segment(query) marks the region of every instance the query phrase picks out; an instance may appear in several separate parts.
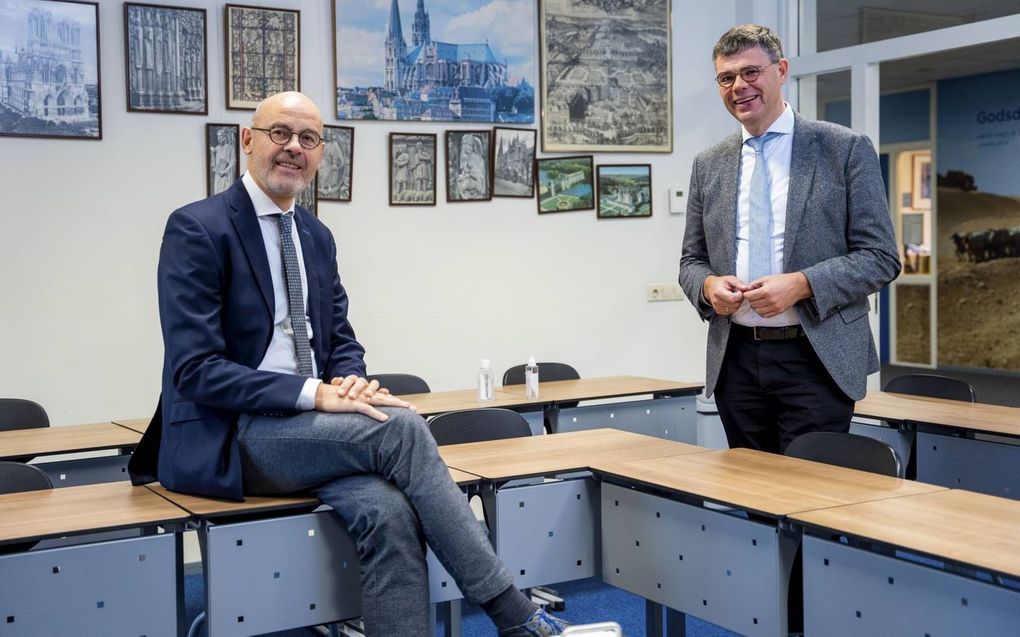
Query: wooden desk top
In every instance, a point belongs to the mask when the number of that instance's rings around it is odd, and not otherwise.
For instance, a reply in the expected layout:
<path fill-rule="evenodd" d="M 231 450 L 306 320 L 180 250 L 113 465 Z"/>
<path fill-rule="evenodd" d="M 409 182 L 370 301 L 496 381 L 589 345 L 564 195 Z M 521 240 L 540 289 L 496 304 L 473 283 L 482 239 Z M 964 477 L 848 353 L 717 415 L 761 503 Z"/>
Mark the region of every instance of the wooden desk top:
<path fill-rule="evenodd" d="M 33 540 L 81 533 L 177 522 L 189 518 L 187 512 L 141 487 L 134 487 L 126 481 L 0 495 L 0 544 L 22 540 Z"/>
<path fill-rule="evenodd" d="M 471 409 L 500 407 L 504 408 L 526 404 L 526 400 L 506 392 L 499 388 L 494 391 L 494 399 L 490 401 L 478 401 L 477 390 L 472 389 L 404 395 L 399 397 L 415 405 L 417 412 L 424 417 L 450 412 Z"/>
<path fill-rule="evenodd" d="M 854 411 L 856 415 L 899 422 L 935 425 L 988 433 L 1020 437 L 1020 408 L 914 396 L 902 394 L 872 391 L 862 400 L 857 402 Z"/>
<path fill-rule="evenodd" d="M 149 426 L 151 421 L 151 417 L 145 417 L 147 418 L 125 419 L 118 419 L 112 420 L 113 424 L 121 426 L 143 434 L 145 433 Z"/>
<path fill-rule="evenodd" d="M 697 454 L 710 451 L 706 448 L 613 429 L 594 429 L 548 435 L 442 446 L 438 449 L 447 465 L 490 480 L 502 480 L 583 470 L 596 463 L 617 460 L 636 460 L 668 455 Z"/>
<path fill-rule="evenodd" d="M 138 432 L 108 422 L 102 423 L 61 426 L 0 432 L 0 459 L 30 456 L 79 452 L 136 446 L 142 437 Z"/>
<path fill-rule="evenodd" d="M 593 471 L 618 477 L 667 490 L 689 494 L 712 501 L 779 518 L 797 512 L 942 490 L 942 487 L 783 456 L 745 449 L 731 449 L 683 456 L 662 457 L 638 462 L 602 462 L 592 467 Z"/>
<path fill-rule="evenodd" d="M 538 400 L 524 402 L 542 403 L 600 399 L 666 392 L 671 392 L 697 394 L 704 387 L 704 383 L 695 383 L 631 376 L 612 376 L 545 382 L 540 382 Z M 520 398 L 525 396 L 525 385 L 504 385 L 499 391 L 512 394 Z"/>
<path fill-rule="evenodd" d="M 790 517 L 799 522 L 853 536 L 869 539 L 1020 578 L 1020 501 L 959 490 L 948 490 L 925 494 L 799 513 Z"/>
<path fill-rule="evenodd" d="M 246 496 L 245 501 L 241 502 L 171 492 L 159 483 L 145 485 L 152 492 L 159 495 L 193 515 L 205 517 L 225 517 L 234 515 L 278 511 L 285 511 L 291 509 L 312 509 L 319 505 L 318 499 L 310 496 L 284 496 L 280 497 Z M 460 486 L 479 482 L 479 477 L 460 471 L 449 469 L 450 475 Z"/>

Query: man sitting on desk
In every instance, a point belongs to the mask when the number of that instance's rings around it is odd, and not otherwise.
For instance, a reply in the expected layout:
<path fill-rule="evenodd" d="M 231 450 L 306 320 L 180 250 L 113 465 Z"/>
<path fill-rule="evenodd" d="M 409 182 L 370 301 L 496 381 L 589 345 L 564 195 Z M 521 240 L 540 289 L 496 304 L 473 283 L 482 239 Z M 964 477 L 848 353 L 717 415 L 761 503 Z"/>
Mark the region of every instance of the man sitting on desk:
<path fill-rule="evenodd" d="M 338 514 L 356 540 L 362 565 L 364 623 L 368 635 L 385 637 L 429 634 L 428 590 L 424 537 L 469 599 L 480 603 L 504 636 L 559 635 L 566 624 L 540 610 L 512 585 L 512 576 L 496 555 L 464 497 L 449 475 L 426 424 L 409 405 L 365 378 L 364 351 L 347 319 L 348 299 L 338 274 L 335 242 L 329 230 L 304 208 L 295 206 L 295 197 L 313 178 L 323 154 L 323 124 L 319 110 L 305 95 L 289 91 L 262 101 L 240 138 L 250 169 L 226 191 L 176 210 L 167 222 L 158 265 L 159 310 L 165 350 L 160 407 L 128 467 L 135 485 L 158 479 L 173 491 L 238 500 L 245 494 L 270 495 L 311 491 Z"/>

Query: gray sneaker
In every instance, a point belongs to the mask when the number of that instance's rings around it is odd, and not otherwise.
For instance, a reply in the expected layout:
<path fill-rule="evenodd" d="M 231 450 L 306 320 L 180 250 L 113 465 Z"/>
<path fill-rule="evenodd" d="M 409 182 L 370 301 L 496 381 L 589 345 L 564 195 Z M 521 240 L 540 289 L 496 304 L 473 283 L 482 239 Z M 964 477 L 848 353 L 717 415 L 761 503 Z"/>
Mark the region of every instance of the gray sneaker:
<path fill-rule="evenodd" d="M 568 627 L 568 623 L 548 613 L 544 609 L 538 608 L 525 623 L 499 632 L 499 637 L 547 637 L 559 635 Z"/>

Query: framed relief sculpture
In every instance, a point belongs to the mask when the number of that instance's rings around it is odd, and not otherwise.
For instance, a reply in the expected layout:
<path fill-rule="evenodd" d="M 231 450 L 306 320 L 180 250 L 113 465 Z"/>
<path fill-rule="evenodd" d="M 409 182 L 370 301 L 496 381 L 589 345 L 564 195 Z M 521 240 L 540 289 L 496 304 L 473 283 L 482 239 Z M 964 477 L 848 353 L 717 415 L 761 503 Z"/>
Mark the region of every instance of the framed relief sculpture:
<path fill-rule="evenodd" d="M 640 2 L 621 3 L 614 0 L 545 0 L 540 3 L 540 53 L 542 121 L 542 149 L 548 152 L 672 152 L 672 117 L 670 0 L 644 0 Z"/>
<path fill-rule="evenodd" d="M 351 202 L 351 193 L 353 162 L 354 127 L 325 125 L 323 140 L 324 145 L 323 156 L 317 172 L 318 188 L 318 200 Z"/>
<path fill-rule="evenodd" d="M 300 26 L 299 11 L 227 4 L 225 8 L 227 109 L 254 109 L 262 99 L 279 92 L 300 89 Z"/>
<path fill-rule="evenodd" d="M 235 124 L 221 124 L 207 123 L 205 128 L 206 132 L 207 184 L 207 194 L 210 196 L 228 189 L 239 176 L 239 126 Z"/>
<path fill-rule="evenodd" d="M 125 3 L 124 10 L 127 92 L 127 111 L 207 114 L 206 10 L 132 3 Z"/>
<path fill-rule="evenodd" d="M 390 159 L 389 183 L 390 205 L 436 205 L 436 149 L 437 139 L 435 134 L 390 133 Z"/>
<path fill-rule="evenodd" d="M 318 201 L 317 193 L 318 189 L 317 182 L 319 177 L 315 176 L 309 185 L 304 188 L 298 195 L 295 201 L 295 205 L 299 205 L 307 209 L 314 215 L 318 217 L 317 205 Z"/>
<path fill-rule="evenodd" d="M 476 201 L 485 201 L 492 199 L 492 180 L 489 172 L 490 164 L 489 160 L 491 141 L 491 130 L 452 130 L 446 132 L 446 152 L 447 202 Z"/>
<path fill-rule="evenodd" d="M 621 165 L 598 165 L 597 170 L 597 187 L 598 191 L 597 208 L 597 218 L 638 217 L 650 217 L 652 212 L 651 164 L 639 164 Z"/>
<path fill-rule="evenodd" d="M 534 196 L 534 170 L 536 151 L 537 130 L 531 129 L 521 129 L 496 127 L 494 131 L 493 154 L 493 195 L 497 197 L 515 197 L 530 198 Z"/>
<path fill-rule="evenodd" d="M 545 158 L 536 160 L 538 188 L 538 213 L 563 212 L 581 210 L 590 210 L 594 208 L 593 185 L 593 157 L 589 156 Z"/>
<path fill-rule="evenodd" d="M 102 139 L 98 3 L 64 0 L 4 0 L 0 5 L 3 10 L 3 26 L 0 30 L 0 135 L 9 136 L 91 139 Z"/>

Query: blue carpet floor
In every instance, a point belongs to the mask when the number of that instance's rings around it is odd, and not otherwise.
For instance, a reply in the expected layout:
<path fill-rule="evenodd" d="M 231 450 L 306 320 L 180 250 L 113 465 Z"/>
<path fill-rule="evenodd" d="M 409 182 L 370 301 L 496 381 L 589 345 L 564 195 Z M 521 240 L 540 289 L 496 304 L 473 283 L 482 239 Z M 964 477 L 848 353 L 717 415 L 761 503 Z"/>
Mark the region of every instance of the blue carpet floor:
<path fill-rule="evenodd" d="M 604 621 L 614 621 L 620 624 L 626 637 L 645 637 L 645 603 L 642 598 L 605 584 L 598 577 L 572 582 L 559 584 L 554 587 L 567 601 L 566 610 L 556 614 L 573 623 L 588 623 Z M 496 637 L 495 628 L 480 609 L 465 602 L 462 606 L 462 637 Z M 204 606 L 203 582 L 200 575 L 191 575 L 185 578 L 186 611 L 189 623 Z M 687 637 L 735 637 L 735 634 L 689 616 L 687 623 Z M 311 637 L 317 634 L 309 629 L 300 629 L 271 634 L 275 637 Z"/>

